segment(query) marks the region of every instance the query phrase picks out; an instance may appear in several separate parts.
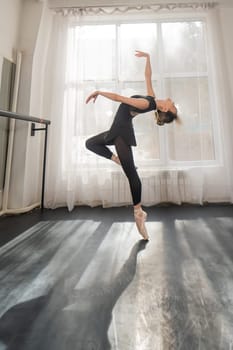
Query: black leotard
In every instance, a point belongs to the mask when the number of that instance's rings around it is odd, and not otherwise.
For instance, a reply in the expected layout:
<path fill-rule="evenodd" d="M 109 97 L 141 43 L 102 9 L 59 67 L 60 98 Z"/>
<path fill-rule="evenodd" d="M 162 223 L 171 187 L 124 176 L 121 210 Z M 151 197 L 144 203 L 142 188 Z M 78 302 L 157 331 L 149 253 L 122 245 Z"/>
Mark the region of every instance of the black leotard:
<path fill-rule="evenodd" d="M 145 113 L 156 109 L 156 103 L 154 97 L 150 96 L 133 95 L 132 98 L 143 98 L 149 101 L 149 106 L 145 109 L 141 109 L 128 105 L 124 103 L 121 103 L 116 113 L 114 120 L 110 129 L 106 134 L 105 139 L 106 143 L 110 143 L 118 136 L 122 136 L 127 144 L 132 146 L 136 146 L 136 140 L 134 132 L 133 124 L 132 122 L 133 116 L 130 112 L 141 113 Z"/>

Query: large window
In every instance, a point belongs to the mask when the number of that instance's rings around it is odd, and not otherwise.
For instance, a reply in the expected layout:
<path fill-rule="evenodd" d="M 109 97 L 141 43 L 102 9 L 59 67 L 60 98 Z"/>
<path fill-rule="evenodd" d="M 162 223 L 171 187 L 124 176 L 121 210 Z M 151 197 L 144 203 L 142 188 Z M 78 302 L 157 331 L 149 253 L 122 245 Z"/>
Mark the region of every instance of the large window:
<path fill-rule="evenodd" d="M 157 98 L 171 97 L 177 105 L 183 124 L 179 126 L 174 124 L 159 127 L 155 124 L 153 112 L 137 116 L 134 120 L 134 124 L 138 147 L 134 151 L 136 162 L 146 166 L 160 165 L 164 167 L 174 165 L 194 165 L 201 161 L 209 164 L 216 161 L 216 148 L 210 99 L 211 95 L 206 43 L 206 26 L 204 21 L 142 23 L 132 24 L 80 25 L 70 27 L 67 51 L 67 69 L 64 114 L 64 128 L 74 128 L 75 132 L 73 143 L 73 161 L 83 164 L 94 162 L 97 158 L 84 149 L 85 139 L 95 134 L 109 129 L 118 105 L 104 98 L 98 98 L 95 104 L 85 105 L 85 98 L 94 90 L 101 89 L 107 91 L 115 91 L 123 95 L 146 94 L 144 78 L 144 70 L 145 60 L 134 56 L 134 49 L 142 50 L 150 52 L 153 74 L 153 85 Z"/>

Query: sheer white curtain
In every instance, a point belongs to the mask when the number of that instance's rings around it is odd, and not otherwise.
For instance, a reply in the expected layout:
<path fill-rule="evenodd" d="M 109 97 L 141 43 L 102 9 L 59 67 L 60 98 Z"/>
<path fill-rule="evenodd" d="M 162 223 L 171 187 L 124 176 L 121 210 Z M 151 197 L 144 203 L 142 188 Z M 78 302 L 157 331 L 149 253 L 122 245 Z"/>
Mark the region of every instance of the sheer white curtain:
<path fill-rule="evenodd" d="M 231 149 L 226 156 L 225 147 L 229 147 L 230 140 L 227 128 L 228 110 L 223 113 L 227 123 L 223 125 L 216 110 L 221 110 L 221 105 L 214 99 L 218 92 L 215 87 L 216 77 L 210 74 L 216 67 L 213 62 L 208 62 L 209 48 L 206 26 L 210 32 L 214 32 L 213 21 L 197 20 L 171 21 L 130 24 L 114 24 L 113 18 L 111 24 L 95 25 L 88 25 L 74 17 L 54 15 L 53 30 L 50 37 L 45 84 L 44 113 L 53 122 L 50 129 L 46 192 L 46 206 L 52 208 L 67 205 L 70 211 L 76 205 L 80 204 L 114 206 L 132 203 L 127 180 L 120 167 L 108 160 L 96 156 L 85 149 L 85 139 L 109 128 L 118 105 L 104 98 L 98 98 L 95 104 L 85 104 L 85 99 L 91 91 L 98 89 L 117 92 L 129 96 L 136 93 L 145 94 L 144 73 L 144 61 L 134 57 L 134 49 L 149 51 L 152 57 L 153 83 L 158 98 L 170 96 L 177 103 L 183 123 L 180 127 L 174 124 L 159 128 L 155 125 L 153 112 L 141 116 L 137 116 L 134 123 L 138 146 L 133 150 L 143 186 L 143 204 L 150 205 L 162 202 L 182 203 L 180 202 L 199 203 L 206 201 L 232 201 Z M 226 179 L 221 176 L 224 172 L 228 174 Z M 216 48 L 216 43 L 212 42 L 212 49 Z M 224 90 L 224 80 L 220 89 Z"/>
<path fill-rule="evenodd" d="M 115 106 L 107 100 L 97 101 L 98 109 L 91 105 L 85 106 L 85 99 L 90 92 L 96 88 L 95 81 L 90 81 L 88 85 L 83 82 L 83 76 L 88 77 L 88 74 L 106 74 L 112 67 L 104 66 L 106 62 L 112 61 L 111 51 L 103 58 L 104 52 L 101 53 L 101 39 L 98 39 L 98 34 L 92 44 L 94 54 L 84 56 L 82 51 L 90 46 L 84 26 L 81 37 L 79 36 L 80 28 L 72 25 L 74 18 L 59 16 L 54 16 L 53 30 L 51 34 L 51 45 L 48 51 L 47 78 L 45 82 L 45 114 L 49 116 L 52 122 L 49 141 L 46 200 L 47 206 L 52 208 L 65 205 L 71 210 L 76 203 L 88 204 L 92 206 L 111 201 L 111 169 L 115 165 L 97 158 L 90 154 L 85 148 L 85 141 L 87 137 L 104 129 L 109 128 Z"/>
<path fill-rule="evenodd" d="M 213 169 L 207 169 L 208 173 L 208 183 L 206 183 L 206 198 L 212 198 L 212 194 L 213 192 L 217 201 L 233 202 L 233 140 L 232 136 L 233 124 L 232 111 L 233 105 L 230 90 L 229 75 L 227 71 L 227 63 L 225 55 L 223 35 L 221 28 L 222 25 L 220 21 L 219 13 L 217 9 L 213 9 L 209 14 L 208 19 L 209 40 L 210 48 L 210 64 L 212 65 L 214 88 L 214 94 L 215 98 L 211 102 L 214 107 L 213 113 L 216 121 L 218 122 L 217 129 L 221 145 L 220 150 L 221 153 L 219 157 L 220 159 L 219 166 Z"/>

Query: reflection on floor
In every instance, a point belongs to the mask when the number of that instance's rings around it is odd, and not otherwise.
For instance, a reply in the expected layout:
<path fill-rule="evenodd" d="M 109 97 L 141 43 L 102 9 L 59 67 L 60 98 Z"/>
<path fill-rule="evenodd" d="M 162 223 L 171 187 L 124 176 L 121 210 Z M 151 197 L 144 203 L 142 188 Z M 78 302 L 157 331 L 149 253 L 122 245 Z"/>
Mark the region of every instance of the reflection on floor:
<path fill-rule="evenodd" d="M 147 225 L 151 238 L 149 243 L 141 241 L 134 224 L 130 208 L 78 208 L 70 214 L 64 209 L 48 211 L 41 214 L 37 211 L 14 218 L 5 217 L 0 219 L 1 240 L 0 257 L 0 350 L 19 350 L 161 350 L 199 350 L 233 350 L 233 206 L 185 207 L 152 207 L 148 208 L 149 217 Z M 6 235 L 12 239 L 7 242 Z"/>

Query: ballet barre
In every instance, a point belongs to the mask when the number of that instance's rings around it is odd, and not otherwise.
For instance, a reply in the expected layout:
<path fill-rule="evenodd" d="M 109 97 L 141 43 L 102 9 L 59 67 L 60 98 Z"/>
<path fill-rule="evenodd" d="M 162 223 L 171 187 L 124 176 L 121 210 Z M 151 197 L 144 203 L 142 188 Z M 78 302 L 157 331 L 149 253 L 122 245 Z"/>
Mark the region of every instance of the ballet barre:
<path fill-rule="evenodd" d="M 43 166 L 42 179 L 41 202 L 41 211 L 43 211 L 44 207 L 44 201 L 45 181 L 46 167 L 47 147 L 48 127 L 51 123 L 51 121 L 46 119 L 34 117 L 17 113 L 12 112 L 3 110 L 0 109 L 0 117 L 4 117 L 12 119 L 20 120 L 28 122 L 31 122 L 31 136 L 35 136 L 35 132 L 40 131 L 45 131 L 44 146 Z M 38 128 L 37 129 L 36 124 L 42 124 L 45 126 L 42 128 Z"/>

